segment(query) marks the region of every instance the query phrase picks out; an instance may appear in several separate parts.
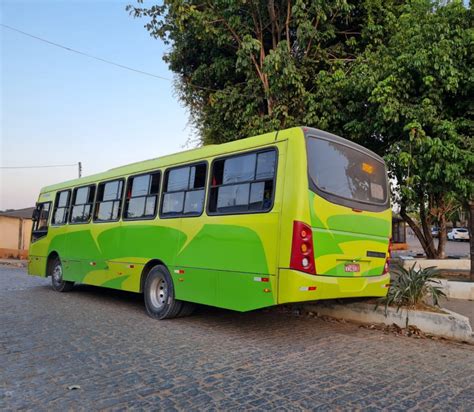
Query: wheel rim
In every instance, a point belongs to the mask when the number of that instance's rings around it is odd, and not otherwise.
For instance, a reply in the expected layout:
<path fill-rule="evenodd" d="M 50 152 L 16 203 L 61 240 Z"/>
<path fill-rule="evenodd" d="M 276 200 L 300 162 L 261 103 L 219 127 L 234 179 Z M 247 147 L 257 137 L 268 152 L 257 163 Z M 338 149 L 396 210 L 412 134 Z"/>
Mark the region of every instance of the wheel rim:
<path fill-rule="evenodd" d="M 153 279 L 153 280 L 150 286 L 149 292 L 149 296 L 152 306 L 159 310 L 165 305 L 167 300 L 168 294 L 167 282 L 163 279 Z"/>
<path fill-rule="evenodd" d="M 62 268 L 60 264 L 59 264 L 55 266 L 52 274 L 53 280 L 55 284 L 60 284 L 62 281 Z"/>

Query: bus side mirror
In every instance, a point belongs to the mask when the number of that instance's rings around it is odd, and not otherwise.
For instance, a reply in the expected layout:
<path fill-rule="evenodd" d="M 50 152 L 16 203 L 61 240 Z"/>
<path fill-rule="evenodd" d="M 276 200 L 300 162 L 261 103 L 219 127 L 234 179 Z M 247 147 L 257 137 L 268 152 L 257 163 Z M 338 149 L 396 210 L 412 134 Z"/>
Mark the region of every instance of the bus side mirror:
<path fill-rule="evenodd" d="M 32 221 L 34 222 L 38 221 L 39 217 L 39 213 L 40 213 L 38 208 L 37 208 L 33 210 L 32 217 Z"/>

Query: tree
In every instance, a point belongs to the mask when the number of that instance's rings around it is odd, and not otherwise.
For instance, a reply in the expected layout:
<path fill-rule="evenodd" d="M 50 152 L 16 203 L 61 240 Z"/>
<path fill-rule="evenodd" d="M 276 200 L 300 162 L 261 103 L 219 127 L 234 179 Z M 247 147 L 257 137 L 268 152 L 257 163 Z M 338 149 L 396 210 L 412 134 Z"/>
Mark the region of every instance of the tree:
<path fill-rule="evenodd" d="M 397 200 L 401 207 L 400 214 L 416 234 L 429 258 L 444 258 L 447 215 L 472 196 L 474 163 L 473 146 L 473 86 L 472 11 L 464 7 L 461 2 L 451 2 L 443 6 L 430 0 L 416 0 L 399 7 L 399 16 L 389 24 L 391 34 L 386 43 L 374 49 L 369 49 L 359 57 L 350 75 L 345 80 L 345 91 L 350 100 L 358 103 L 348 106 L 344 128 L 351 135 L 385 156 L 390 172 L 396 186 Z M 431 231 L 432 223 L 440 227 L 438 248 L 435 248 Z M 420 225 L 410 218 L 409 211 L 419 211 Z"/>
<path fill-rule="evenodd" d="M 443 257 L 446 234 L 446 216 L 458 201 L 464 202 L 473 195 L 472 98 L 472 10 L 464 7 L 461 1 L 442 2 L 431 0 L 282 0 L 278 1 L 238 0 L 165 0 L 163 5 L 148 8 L 127 6 L 132 16 L 148 18 L 146 28 L 152 36 L 164 40 L 171 48 L 165 59 L 177 77 L 176 85 L 181 99 L 189 109 L 202 143 L 220 143 L 295 125 L 316 126 L 355 140 L 386 157 L 401 208 L 400 213 L 417 235 L 428 257 Z M 440 241 L 436 250 L 429 226 L 434 222 L 440 226 Z M 408 211 L 419 211 L 421 226 L 411 219 Z"/>
<path fill-rule="evenodd" d="M 356 1 L 336 0 L 280 0 L 276 1 L 238 0 L 189 1 L 183 0 L 165 0 L 163 5 L 148 8 L 127 6 L 132 16 L 145 18 L 149 21 L 145 26 L 152 36 L 161 39 L 172 47 L 165 58 L 173 72 L 177 73 L 177 88 L 180 98 L 190 110 L 193 122 L 199 132 L 202 143 L 220 143 L 260 133 L 301 124 L 317 125 L 322 128 L 329 128 L 340 109 L 332 95 L 325 92 L 327 88 L 335 88 L 338 80 L 360 52 L 369 44 L 381 43 L 385 34 L 383 18 L 397 0 L 360 0 Z"/>

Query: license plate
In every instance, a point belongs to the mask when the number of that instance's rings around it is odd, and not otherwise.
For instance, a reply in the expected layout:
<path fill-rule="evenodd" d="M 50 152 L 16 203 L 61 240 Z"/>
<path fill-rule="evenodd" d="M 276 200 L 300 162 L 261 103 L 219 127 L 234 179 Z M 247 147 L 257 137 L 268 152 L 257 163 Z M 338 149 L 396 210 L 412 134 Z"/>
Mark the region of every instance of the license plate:
<path fill-rule="evenodd" d="M 345 272 L 360 272 L 360 266 L 361 265 L 352 263 L 350 264 L 346 264 L 345 267 Z"/>

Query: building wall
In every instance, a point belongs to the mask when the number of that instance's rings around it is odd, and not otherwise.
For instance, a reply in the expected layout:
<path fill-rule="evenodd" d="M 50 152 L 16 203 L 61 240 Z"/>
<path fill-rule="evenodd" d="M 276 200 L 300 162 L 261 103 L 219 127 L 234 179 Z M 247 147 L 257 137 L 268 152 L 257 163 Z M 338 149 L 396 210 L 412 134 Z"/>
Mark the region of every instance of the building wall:
<path fill-rule="evenodd" d="M 30 238 L 32 225 L 32 221 L 29 219 L 24 219 L 16 217 L 4 216 L 0 216 L 0 258 L 12 258 L 10 257 L 19 258 L 24 258 L 27 256 L 30 243 Z"/>

